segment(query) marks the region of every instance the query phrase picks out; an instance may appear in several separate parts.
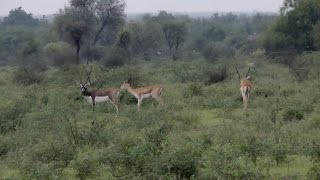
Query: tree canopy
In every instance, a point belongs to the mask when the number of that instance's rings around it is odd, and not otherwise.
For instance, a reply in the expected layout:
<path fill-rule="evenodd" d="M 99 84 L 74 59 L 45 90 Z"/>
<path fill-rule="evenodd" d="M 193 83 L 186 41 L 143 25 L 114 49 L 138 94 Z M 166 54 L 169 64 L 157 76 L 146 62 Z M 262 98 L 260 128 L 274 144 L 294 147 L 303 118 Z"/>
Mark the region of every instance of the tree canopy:
<path fill-rule="evenodd" d="M 316 49 L 316 40 L 314 34 L 317 34 L 314 30 L 315 26 L 320 20 L 320 0 L 286 0 L 281 10 L 281 15 L 269 31 L 265 38 L 264 45 L 267 51 L 271 51 L 287 49 L 294 49 L 301 52 L 303 51 L 314 50 Z"/>
<path fill-rule="evenodd" d="M 8 16 L 3 18 L 3 25 L 22 25 L 33 26 L 38 24 L 39 22 L 40 21 L 32 17 L 32 15 L 30 12 L 29 14 L 22 9 L 22 7 L 19 7 L 10 11 Z"/>

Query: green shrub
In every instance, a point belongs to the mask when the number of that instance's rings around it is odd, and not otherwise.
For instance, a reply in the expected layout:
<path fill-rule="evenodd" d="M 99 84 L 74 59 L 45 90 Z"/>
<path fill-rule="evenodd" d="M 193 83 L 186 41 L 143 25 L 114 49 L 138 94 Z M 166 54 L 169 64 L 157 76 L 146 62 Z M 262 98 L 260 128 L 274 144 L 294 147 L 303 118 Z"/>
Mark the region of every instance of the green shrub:
<path fill-rule="evenodd" d="M 301 120 L 304 118 L 304 114 L 303 111 L 300 110 L 295 108 L 288 108 L 290 109 L 286 109 L 283 114 L 283 120 L 286 121 Z"/>
<path fill-rule="evenodd" d="M 272 90 L 268 89 L 255 89 L 254 92 L 255 95 L 258 96 L 267 98 L 274 95 L 274 92 Z"/>
<path fill-rule="evenodd" d="M 210 149 L 205 153 L 205 160 L 204 162 L 206 169 L 202 169 L 200 179 L 261 179 L 263 176 L 261 171 L 247 156 L 242 153 L 235 147 L 229 144 L 224 145 L 216 145 Z"/>
<path fill-rule="evenodd" d="M 155 167 L 158 171 L 158 173 L 170 175 L 174 175 L 176 179 L 190 179 L 197 176 L 198 175 L 198 171 L 200 156 L 200 152 L 194 144 L 190 142 L 186 142 L 186 140 L 183 141 L 186 143 L 179 142 L 178 144 L 167 146 L 161 154 L 158 161 L 156 163 L 155 161 L 156 165 Z"/>
<path fill-rule="evenodd" d="M 29 101 L 25 100 L 19 100 L 11 104 L 6 107 L 2 108 L 0 108 L 1 111 L 0 116 L 0 133 L 6 133 L 10 131 L 15 131 L 17 127 L 21 125 L 22 123 L 23 118 L 25 115 L 30 109 L 31 104 L 29 104 Z"/>
<path fill-rule="evenodd" d="M 65 42 L 60 41 L 56 42 L 49 43 L 43 48 L 45 55 L 49 58 L 49 62 L 54 65 L 57 66 L 62 66 L 66 64 L 70 64 L 75 61 L 75 56 L 72 48 L 70 44 L 69 44 Z"/>
<path fill-rule="evenodd" d="M 30 85 L 36 83 L 40 83 L 44 78 L 44 71 L 48 69 L 46 63 L 41 57 L 42 54 L 40 48 L 40 44 L 34 40 L 29 40 L 23 48 L 20 54 L 20 58 L 19 67 L 15 73 L 14 74 L 14 78 L 16 82 L 26 85 Z"/>
<path fill-rule="evenodd" d="M 42 82 L 44 80 L 45 76 L 45 74 L 41 71 L 36 70 L 24 67 L 20 67 L 15 73 L 14 78 L 16 82 L 26 85 L 30 85 Z"/>
<path fill-rule="evenodd" d="M 127 53 L 124 49 L 116 47 L 114 47 L 110 50 L 109 50 L 103 60 L 106 67 L 118 67 L 123 65 L 127 62 L 129 57 L 128 58 Z"/>
<path fill-rule="evenodd" d="M 244 152 L 243 153 L 247 154 L 250 159 L 251 159 L 254 164 L 256 164 L 257 160 L 258 157 L 262 155 L 263 149 L 261 142 L 255 137 L 253 136 L 251 136 L 246 138 L 244 143 L 242 144 L 240 149 Z"/>
<path fill-rule="evenodd" d="M 208 63 L 200 61 L 201 62 L 191 62 L 193 63 L 188 62 L 188 63 L 184 62 L 180 62 L 173 66 L 169 67 L 172 68 L 172 72 L 175 78 L 175 82 L 177 82 L 177 81 L 182 83 L 191 82 L 205 82 L 208 78 L 208 74 L 206 74 L 206 72 L 210 72 L 212 70 L 213 66 Z"/>
<path fill-rule="evenodd" d="M 225 66 L 218 68 L 214 70 L 207 71 L 207 79 L 204 81 L 205 85 L 210 85 L 215 83 L 220 82 L 224 80 L 228 77 L 227 71 L 227 67 Z"/>
<path fill-rule="evenodd" d="M 162 145 L 167 136 L 171 130 L 172 129 L 172 125 L 168 124 L 164 124 L 159 127 L 151 129 L 147 134 L 146 140 L 147 139 L 148 143 L 149 142 L 151 147 L 154 154 L 157 155 L 160 153 L 163 148 Z"/>
<path fill-rule="evenodd" d="M 1 136 L 0 137 L 0 157 L 6 155 L 9 151 L 11 147 L 11 145 L 7 139 Z"/>
<path fill-rule="evenodd" d="M 317 180 L 320 179 L 320 162 L 315 162 L 311 168 L 310 170 L 309 168 L 308 174 L 308 178 Z"/>
<path fill-rule="evenodd" d="M 189 87 L 184 88 L 183 91 L 183 95 L 185 98 L 189 98 L 195 96 L 202 96 L 203 94 L 203 90 L 204 92 L 202 85 L 197 83 L 193 83 L 189 85 L 187 86 Z"/>
<path fill-rule="evenodd" d="M 225 45 L 218 43 L 214 43 L 216 44 L 210 44 L 205 47 L 202 53 L 203 57 L 209 62 L 214 62 L 218 60 L 219 58 L 226 57 L 231 57 L 233 53 L 234 54 L 233 50 Z"/>
<path fill-rule="evenodd" d="M 176 121 L 180 122 L 184 125 L 188 125 L 189 126 L 195 124 L 199 119 L 198 115 L 194 112 L 190 111 L 181 111 L 183 112 L 179 112 L 177 116 L 175 118 Z"/>
<path fill-rule="evenodd" d="M 108 153 L 107 160 L 108 164 L 110 164 L 113 171 L 114 176 L 126 177 L 128 174 L 133 173 L 137 176 L 138 175 L 143 175 L 151 171 L 151 167 L 150 165 L 153 161 L 152 159 L 154 151 L 153 152 L 151 144 L 146 142 L 142 137 L 138 137 L 136 132 L 129 130 L 131 132 L 122 133 L 116 140 L 116 146 L 112 147 L 112 148 Z"/>
<path fill-rule="evenodd" d="M 309 73 L 310 73 L 313 66 L 313 62 L 312 57 L 313 59 L 312 55 L 303 55 L 305 56 L 300 56 L 296 59 L 293 62 L 290 66 L 290 71 L 299 82 L 301 82 L 308 79 L 309 77 Z"/>
<path fill-rule="evenodd" d="M 43 163 L 48 163 L 55 162 L 59 161 L 63 163 L 63 167 L 67 166 L 69 163 L 74 157 L 74 148 L 67 144 L 67 142 L 63 142 L 62 140 L 58 141 L 49 139 L 45 139 L 49 142 L 41 142 L 35 145 L 32 149 L 32 158 L 33 160 L 37 160 Z"/>
<path fill-rule="evenodd" d="M 279 143 L 277 144 L 272 145 L 272 146 L 269 153 L 270 153 L 271 157 L 276 161 L 276 165 L 279 166 L 280 163 L 285 162 L 286 159 L 287 161 L 288 155 L 288 151 L 287 147 L 285 147 L 284 143 L 282 144 Z"/>

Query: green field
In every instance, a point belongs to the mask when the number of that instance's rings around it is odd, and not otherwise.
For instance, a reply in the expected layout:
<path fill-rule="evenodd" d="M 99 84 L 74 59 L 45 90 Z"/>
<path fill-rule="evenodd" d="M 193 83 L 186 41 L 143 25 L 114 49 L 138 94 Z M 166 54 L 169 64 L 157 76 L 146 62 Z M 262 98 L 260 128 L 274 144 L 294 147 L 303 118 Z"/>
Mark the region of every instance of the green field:
<path fill-rule="evenodd" d="M 191 2 L 208 8 L 208 12 L 190 12 L 177 13 L 173 5 L 179 2 L 162 2 L 173 9 L 154 12 L 128 13 L 127 8 L 141 3 L 148 8 L 155 8 L 157 0 L 147 5 L 145 1 L 128 2 L 124 0 L 66 0 L 53 15 L 34 15 L 19 7 L 4 13 L 0 18 L 0 180 L 33 179 L 45 180 L 50 179 L 95 179 L 162 180 L 181 179 L 218 180 L 276 179 L 283 180 L 320 179 L 320 0 L 282 0 L 282 4 L 278 11 L 268 12 L 259 10 L 232 12 L 227 7 L 216 13 L 203 2 L 179 1 L 181 7 L 192 6 Z M 119 113 L 111 103 L 97 103 L 94 110 L 83 94 L 99 95 L 99 100 L 105 100 L 108 91 L 112 100 L 118 92 L 93 89 L 112 88 L 122 88 L 117 99 Z M 158 99 L 144 99 L 139 110 L 133 90 L 129 88 L 129 81 L 132 88 L 154 87 L 136 90 Z M 252 85 L 247 110 L 242 98 L 249 94 L 244 90 Z M 43 11 L 43 6 L 26 2 L 31 7 Z M 156 93 L 151 93 L 161 89 L 162 104 Z M 89 82 L 90 92 L 86 91 L 84 84 Z M 237 3 L 228 3 L 232 10 Z M 241 5 L 248 7 L 248 2 Z M 262 0 L 256 4 L 262 5 Z"/>
<path fill-rule="evenodd" d="M 116 116 L 114 107 L 109 103 L 98 104 L 94 113 L 91 109 L 91 105 L 85 101 L 74 81 L 77 77 L 74 70 L 82 67 L 70 66 L 60 70 L 51 68 L 45 72 L 46 80 L 39 84 L 24 86 L 14 83 L 13 77 L 14 67 L 1 67 L 0 80 L 1 137 L 0 142 L 0 179 L 57 179 L 147 179 L 151 178 L 172 179 L 190 178 L 199 179 L 309 179 L 308 173 L 313 167 L 312 156 L 318 151 L 320 134 L 319 112 L 320 91 L 320 80 L 312 79 L 299 83 L 293 77 L 285 66 L 256 61 L 251 72 L 253 87 L 247 112 L 243 111 L 237 76 L 233 66 L 228 66 L 228 78 L 221 82 L 204 86 L 205 71 L 222 66 L 219 62 L 211 64 L 201 60 L 189 62 L 156 61 L 132 64 L 111 70 L 98 66 L 94 66 L 94 73 L 104 80 L 104 87 L 119 87 L 129 75 L 134 77 L 137 87 L 157 84 L 163 87 L 162 97 L 164 106 L 151 99 L 145 100 L 142 104 L 141 111 L 137 111 L 136 100 L 125 91 L 120 94 L 118 105 L 120 110 L 119 115 Z M 237 64 L 242 73 L 247 72 L 247 66 L 233 61 L 229 64 Z"/>

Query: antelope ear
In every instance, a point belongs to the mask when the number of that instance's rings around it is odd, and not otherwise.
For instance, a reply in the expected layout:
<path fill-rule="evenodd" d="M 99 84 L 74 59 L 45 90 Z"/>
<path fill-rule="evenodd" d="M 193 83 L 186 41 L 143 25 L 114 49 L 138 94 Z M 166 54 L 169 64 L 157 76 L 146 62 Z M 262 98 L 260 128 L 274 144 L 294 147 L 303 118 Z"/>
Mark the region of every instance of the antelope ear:
<path fill-rule="evenodd" d="M 246 79 L 249 80 L 250 78 L 250 76 L 247 76 Z"/>

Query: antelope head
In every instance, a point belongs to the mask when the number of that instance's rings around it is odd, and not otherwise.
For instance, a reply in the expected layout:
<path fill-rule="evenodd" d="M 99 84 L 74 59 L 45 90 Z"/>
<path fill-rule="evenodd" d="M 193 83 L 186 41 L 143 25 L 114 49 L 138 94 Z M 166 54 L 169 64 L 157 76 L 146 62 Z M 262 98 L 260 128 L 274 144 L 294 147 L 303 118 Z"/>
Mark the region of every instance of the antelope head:
<path fill-rule="evenodd" d="M 132 80 L 131 76 L 130 78 L 129 76 L 128 80 L 124 81 L 125 82 L 121 85 L 120 89 L 123 90 L 127 89 L 132 86 L 130 85 Z"/>

